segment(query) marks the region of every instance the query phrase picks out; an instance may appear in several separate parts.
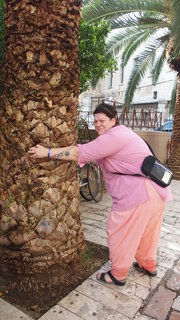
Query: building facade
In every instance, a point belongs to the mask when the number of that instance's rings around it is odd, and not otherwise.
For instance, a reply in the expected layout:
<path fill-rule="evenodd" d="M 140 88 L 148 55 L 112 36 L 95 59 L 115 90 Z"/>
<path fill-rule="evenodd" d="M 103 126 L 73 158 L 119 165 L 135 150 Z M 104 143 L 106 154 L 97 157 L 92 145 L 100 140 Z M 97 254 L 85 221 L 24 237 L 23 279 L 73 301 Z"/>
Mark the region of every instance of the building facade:
<path fill-rule="evenodd" d="M 152 86 L 152 81 L 151 70 L 147 71 L 145 76 L 136 90 L 133 98 L 132 105 L 131 109 L 135 109 L 138 114 L 143 109 L 145 113 L 152 112 L 157 112 L 162 114 L 162 123 L 172 118 L 169 114 L 169 109 L 171 97 L 172 92 L 176 77 L 176 73 L 168 67 L 167 63 L 165 63 L 157 83 L 156 86 Z M 97 104 L 103 98 L 116 102 L 119 110 L 124 106 L 124 97 L 128 82 L 133 66 L 135 62 L 135 56 L 130 59 L 127 65 L 123 68 L 121 64 L 121 57 L 120 54 L 117 58 L 118 62 L 118 70 L 112 73 L 108 73 L 103 79 L 99 81 L 95 89 L 94 90 L 90 89 L 91 90 L 85 92 L 80 95 L 80 109 L 85 112 L 89 111 L 92 112 Z"/>

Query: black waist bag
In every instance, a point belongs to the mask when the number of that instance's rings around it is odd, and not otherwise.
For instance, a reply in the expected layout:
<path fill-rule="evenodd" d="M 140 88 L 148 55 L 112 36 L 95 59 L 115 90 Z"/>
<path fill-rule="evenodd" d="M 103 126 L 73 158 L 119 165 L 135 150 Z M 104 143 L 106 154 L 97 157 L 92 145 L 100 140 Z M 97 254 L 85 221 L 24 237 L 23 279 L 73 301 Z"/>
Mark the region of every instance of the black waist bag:
<path fill-rule="evenodd" d="M 150 156 L 152 155 L 148 156 L 144 159 L 144 160 L 141 167 L 141 170 L 144 174 L 145 175 L 162 187 L 166 187 L 170 184 L 173 177 L 173 173 L 172 172 L 168 167 L 163 164 L 154 156 Z"/>
<path fill-rule="evenodd" d="M 173 172 L 166 166 L 157 159 L 150 145 L 143 139 L 144 141 L 148 146 L 153 155 L 150 155 L 146 157 L 143 161 L 141 168 L 142 173 L 153 181 L 160 186 L 165 188 L 165 187 L 169 186 L 173 177 Z M 117 174 L 124 175 L 140 176 L 140 177 L 144 175 L 138 174 L 131 174 L 119 173 L 115 173 Z"/>

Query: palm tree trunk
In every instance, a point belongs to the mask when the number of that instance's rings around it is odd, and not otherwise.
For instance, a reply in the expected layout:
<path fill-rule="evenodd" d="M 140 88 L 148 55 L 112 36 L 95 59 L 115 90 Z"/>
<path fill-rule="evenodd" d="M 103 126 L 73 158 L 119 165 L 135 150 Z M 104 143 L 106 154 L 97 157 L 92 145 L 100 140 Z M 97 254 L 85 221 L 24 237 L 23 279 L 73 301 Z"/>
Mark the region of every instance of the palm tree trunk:
<path fill-rule="evenodd" d="M 172 152 L 168 161 L 168 164 L 171 168 L 174 174 L 174 178 L 178 180 L 180 180 L 180 73 L 178 76 L 178 80 L 176 96 L 176 102 L 174 114 L 173 136 Z"/>
<path fill-rule="evenodd" d="M 8 0 L 5 4 L 5 12 L 6 44 L 2 76 L 3 89 L 0 112 L 0 248 L 1 262 L 5 268 L 19 272 L 35 272 L 42 268 L 42 270 L 56 263 L 65 264 L 76 259 L 85 246 L 84 238 L 80 222 L 79 201 L 79 189 L 77 175 L 77 165 L 70 162 L 35 160 L 31 160 L 27 153 L 28 148 L 38 143 L 45 146 L 58 147 L 77 143 L 77 113 L 79 89 L 78 42 L 78 29 L 80 21 L 80 0 L 57 1 L 51 0 L 20 0 L 22 1 Z"/>

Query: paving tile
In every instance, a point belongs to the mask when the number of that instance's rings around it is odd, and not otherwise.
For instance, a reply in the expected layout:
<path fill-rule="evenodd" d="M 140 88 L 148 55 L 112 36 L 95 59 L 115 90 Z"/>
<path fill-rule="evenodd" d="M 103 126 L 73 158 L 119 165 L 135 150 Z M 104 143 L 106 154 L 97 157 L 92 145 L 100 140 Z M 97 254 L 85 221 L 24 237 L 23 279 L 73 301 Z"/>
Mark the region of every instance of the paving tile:
<path fill-rule="evenodd" d="M 166 232 L 161 230 L 160 238 L 163 238 L 166 234 Z"/>
<path fill-rule="evenodd" d="M 102 238 L 106 240 L 107 242 L 107 237 L 105 229 L 104 230 L 100 228 L 96 228 L 95 226 L 85 225 L 84 227 L 83 225 L 83 230 L 86 236 L 87 233 L 87 235 L 91 235 L 92 237 L 93 238 L 97 236 L 97 238 Z M 96 242 L 97 244 L 97 241 Z"/>
<path fill-rule="evenodd" d="M 95 227 L 93 226 L 86 225 L 82 225 L 82 228 L 85 233 L 87 232 L 88 233 L 94 234 L 93 233 L 95 229 Z"/>
<path fill-rule="evenodd" d="M 134 278 L 134 282 L 150 289 L 152 289 L 156 288 L 156 286 L 160 283 L 161 279 L 157 277 L 150 277 L 147 275 L 141 275 L 141 276 L 135 279 Z"/>
<path fill-rule="evenodd" d="M 174 268 L 174 272 L 178 274 L 180 274 L 180 259 L 179 259 L 176 264 Z"/>
<path fill-rule="evenodd" d="M 168 241 L 164 239 L 160 239 L 159 242 L 159 246 L 160 246 L 171 249 L 172 250 L 174 250 L 180 252 L 180 247 L 178 242 Z"/>
<path fill-rule="evenodd" d="M 106 230 L 104 230 L 100 228 L 98 228 L 98 227 L 94 229 L 93 234 L 98 236 L 102 236 L 102 237 L 107 239 Z"/>
<path fill-rule="evenodd" d="M 170 226 L 171 224 L 173 226 L 177 221 L 177 217 L 175 216 L 168 215 L 170 216 L 167 215 L 169 214 L 166 214 L 163 219 L 164 222 L 168 224 L 168 222 Z M 173 212 L 174 214 L 174 211 Z"/>
<path fill-rule="evenodd" d="M 32 320 L 32 318 L 28 316 L 21 311 L 10 304 L 2 299 L 1 297 L 0 300 L 0 320 Z"/>
<path fill-rule="evenodd" d="M 138 279 L 142 277 L 144 275 L 142 273 L 138 272 L 132 267 L 131 267 L 128 273 L 127 278 L 128 279 L 133 281 Z"/>
<path fill-rule="evenodd" d="M 162 274 L 160 278 L 160 276 L 152 277 L 147 276 L 149 275 L 144 275 L 136 271 L 134 271 L 134 273 L 129 274 L 127 278 L 128 279 L 134 282 L 138 285 L 142 286 L 148 289 L 149 292 L 157 287 L 159 284 L 161 280 Z"/>
<path fill-rule="evenodd" d="M 174 272 L 168 280 L 166 284 L 168 288 L 174 291 L 179 291 L 180 289 L 180 274 L 175 273 Z"/>
<path fill-rule="evenodd" d="M 137 297 L 141 299 L 145 299 L 148 295 L 150 291 L 147 287 L 140 285 L 132 281 L 127 280 L 125 286 L 117 286 L 116 285 L 115 290 L 124 294 L 130 297 Z M 91 279 L 98 282 L 99 284 L 99 282 L 96 278 L 97 273 L 100 272 L 100 273 L 106 271 L 105 269 L 104 271 L 102 267 L 99 271 L 95 273 L 88 279 Z M 105 284 L 107 287 L 112 288 L 112 284 Z"/>
<path fill-rule="evenodd" d="M 81 220 L 84 224 L 85 223 L 85 219 L 87 219 L 87 217 L 90 219 L 94 220 L 94 222 L 95 220 L 97 224 L 99 222 L 97 221 L 102 221 L 104 217 L 104 216 L 97 215 L 93 214 L 90 212 L 89 211 L 87 215 L 87 213 L 82 213 L 81 216 Z"/>
<path fill-rule="evenodd" d="M 61 307 L 65 307 L 65 308 L 86 320 L 94 319 L 97 320 L 107 319 L 118 320 L 128 320 L 128 318 L 117 311 L 113 310 L 113 309 L 106 306 L 74 290 L 73 292 L 72 292 L 58 303 Z"/>
<path fill-rule="evenodd" d="M 175 226 L 179 231 L 180 229 L 180 218 L 177 223 L 176 222 Z"/>
<path fill-rule="evenodd" d="M 170 315 L 169 320 L 180 320 L 180 312 L 173 311 Z"/>
<path fill-rule="evenodd" d="M 173 269 L 173 273 L 168 280 L 166 284 L 169 289 L 176 291 L 180 291 L 180 258 L 176 264 Z"/>
<path fill-rule="evenodd" d="M 157 254 L 160 256 L 169 257 L 173 259 L 174 260 L 176 260 L 179 256 L 179 252 L 174 250 L 172 251 L 171 249 L 159 246 L 158 249 Z"/>
<path fill-rule="evenodd" d="M 178 296 L 174 301 L 172 308 L 175 309 L 175 310 L 180 312 L 180 296 Z"/>
<path fill-rule="evenodd" d="M 168 268 L 161 265 L 160 266 L 158 262 L 157 265 L 157 276 L 155 276 L 162 279 L 168 270 Z M 161 256 L 159 259 L 160 263 L 161 261 Z"/>
<path fill-rule="evenodd" d="M 106 230 L 106 224 L 105 226 L 104 221 L 99 221 L 92 219 L 91 219 L 88 217 L 89 218 L 84 218 L 86 219 L 82 220 L 85 225 L 95 227 L 99 229 L 101 229 Z"/>
<path fill-rule="evenodd" d="M 167 213 L 169 211 L 175 212 L 179 212 L 180 203 L 179 201 L 173 201 L 171 202 L 170 202 L 167 204 L 165 212 Z M 175 200 L 175 190 L 173 190 L 173 192 L 174 200 Z M 177 195 L 179 199 L 179 195 L 177 193 Z"/>
<path fill-rule="evenodd" d="M 103 210 L 109 210 L 107 209 L 111 207 L 111 203 L 107 200 L 108 201 L 104 201 L 102 198 L 102 201 L 98 203 L 96 202 L 91 201 L 90 203 L 86 202 L 87 203 L 82 203 L 81 201 L 80 205 L 80 209 L 84 208 L 88 208 L 91 207 L 91 209 L 96 209 L 98 213 L 98 210 L 102 211 Z"/>
<path fill-rule="evenodd" d="M 154 290 L 160 283 L 161 279 L 157 277 L 150 277 L 150 286 L 151 290 Z"/>
<path fill-rule="evenodd" d="M 73 313 L 58 305 L 56 305 L 52 308 L 41 317 L 37 320 L 78 320 L 82 319 L 82 318 L 78 316 L 74 313 Z"/>
<path fill-rule="evenodd" d="M 144 300 L 146 299 L 149 294 L 151 290 L 151 288 L 148 288 L 144 286 L 140 285 L 136 283 L 135 286 L 136 290 L 135 288 L 135 296 L 136 296 Z"/>
<path fill-rule="evenodd" d="M 134 297 L 129 297 L 125 295 L 117 290 L 116 291 L 116 286 L 112 285 L 112 289 L 110 288 L 105 284 L 103 284 L 87 279 L 84 283 L 76 288 L 77 291 L 93 299 L 101 304 L 103 304 L 110 308 L 113 306 L 114 310 L 119 312 L 124 315 L 131 318 L 136 314 L 140 307 L 142 303 L 141 299 Z"/>
<path fill-rule="evenodd" d="M 151 320 L 154 318 L 148 317 L 150 316 L 142 315 L 142 314 L 138 312 L 134 318 L 132 319 L 137 320 Z"/>
<path fill-rule="evenodd" d="M 95 215 L 105 216 L 105 215 L 107 216 L 109 212 L 110 208 L 111 207 L 106 204 L 102 202 L 100 203 L 102 204 L 94 203 L 93 207 L 92 204 L 93 203 L 90 203 L 88 204 L 87 213 L 90 212 L 91 212 Z M 81 209 L 81 204 L 80 207 Z"/>
<path fill-rule="evenodd" d="M 164 267 L 168 269 L 171 269 L 173 267 L 174 261 L 176 259 L 174 259 L 170 257 L 161 256 L 157 256 L 157 264 L 160 266 Z"/>
<path fill-rule="evenodd" d="M 169 233 L 165 235 L 164 238 L 164 239 L 170 241 L 174 241 L 172 242 L 177 241 L 179 244 L 180 242 L 180 233 L 179 235 L 170 233 Z"/>
<path fill-rule="evenodd" d="M 153 296 L 151 300 L 149 301 L 148 305 L 144 308 L 143 313 L 144 314 L 157 319 L 158 320 L 165 320 L 170 309 L 172 305 L 174 299 L 176 295 L 175 293 L 161 286 L 160 286 Z"/>
<path fill-rule="evenodd" d="M 91 241 L 91 242 L 99 244 L 103 246 L 106 246 L 107 248 L 107 241 L 106 239 L 99 236 L 88 233 L 85 232 L 85 238 L 87 241 Z"/>

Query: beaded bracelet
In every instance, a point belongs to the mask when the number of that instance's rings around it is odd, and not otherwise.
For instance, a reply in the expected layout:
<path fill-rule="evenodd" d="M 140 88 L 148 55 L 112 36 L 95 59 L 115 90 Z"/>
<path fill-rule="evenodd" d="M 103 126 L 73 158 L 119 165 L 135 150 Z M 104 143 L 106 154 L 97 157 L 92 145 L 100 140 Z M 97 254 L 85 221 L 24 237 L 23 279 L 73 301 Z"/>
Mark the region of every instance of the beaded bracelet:
<path fill-rule="evenodd" d="M 51 147 L 50 149 L 49 147 L 48 152 L 48 158 L 50 158 Z"/>

